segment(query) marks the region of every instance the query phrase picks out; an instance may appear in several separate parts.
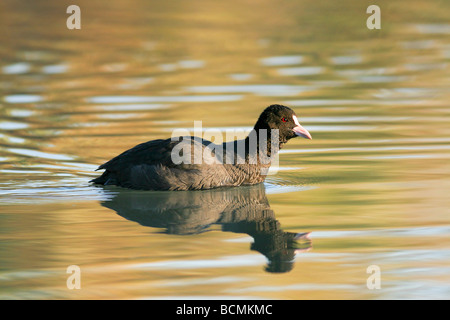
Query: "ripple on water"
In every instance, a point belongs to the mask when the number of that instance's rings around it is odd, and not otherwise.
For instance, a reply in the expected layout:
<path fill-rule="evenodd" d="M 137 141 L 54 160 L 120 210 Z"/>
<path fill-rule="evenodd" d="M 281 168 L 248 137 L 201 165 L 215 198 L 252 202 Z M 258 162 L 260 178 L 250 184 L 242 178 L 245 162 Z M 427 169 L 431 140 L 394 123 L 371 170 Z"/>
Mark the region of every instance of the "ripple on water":
<path fill-rule="evenodd" d="M 329 58 L 334 65 L 348 65 L 359 64 L 363 62 L 364 60 L 362 56 L 360 55 L 353 55 L 349 56 L 337 56 Z"/>
<path fill-rule="evenodd" d="M 19 148 L 7 148 L 6 150 L 12 153 L 31 157 L 36 158 L 48 159 L 57 160 L 74 160 L 75 158 L 76 157 L 62 154 L 57 154 L 40 151 L 36 150 Z"/>
<path fill-rule="evenodd" d="M 0 139 L 3 139 L 10 143 L 17 144 L 24 144 L 27 140 L 23 138 L 11 136 L 0 133 Z M 1 129 L 1 125 L 0 123 L 0 127 Z"/>
<path fill-rule="evenodd" d="M 174 71 L 178 69 L 195 69 L 202 68 L 206 65 L 205 61 L 201 60 L 179 60 L 181 61 L 170 63 L 163 63 L 158 65 L 158 67 L 161 71 L 168 72 Z"/>
<path fill-rule="evenodd" d="M 399 106 L 404 106 L 417 105 L 421 103 L 425 103 L 419 100 L 407 99 L 387 99 L 379 97 L 383 99 L 374 99 L 370 100 L 362 99 L 355 99 L 351 100 L 345 99 L 312 99 L 292 100 L 288 100 L 283 102 L 293 107 L 308 106 L 335 106 L 358 105 L 365 106 L 376 105 Z"/>
<path fill-rule="evenodd" d="M 19 62 L 17 63 L 16 63 L 5 66 L 2 67 L 2 73 L 5 74 L 22 74 L 27 73 L 29 72 L 31 68 L 31 64 L 29 63 L 23 62 Z"/>
<path fill-rule="evenodd" d="M 266 194 L 275 194 L 290 193 L 302 191 L 307 191 L 319 188 L 315 186 L 290 185 L 288 185 L 274 184 L 270 182 L 266 181 L 265 183 L 266 189 Z"/>
<path fill-rule="evenodd" d="M 416 31 L 422 34 L 450 34 L 450 24 L 414 24 L 416 25 L 412 25 L 412 26 L 415 30 Z"/>
<path fill-rule="evenodd" d="M 172 106 L 169 104 L 152 104 L 146 103 L 144 104 L 125 104 L 111 105 L 107 105 L 93 106 L 94 109 L 102 110 L 107 111 L 132 111 L 151 110 L 166 109 Z"/>
<path fill-rule="evenodd" d="M 28 117 L 36 114 L 36 112 L 32 110 L 18 109 L 10 109 L 6 112 L 12 117 Z"/>
<path fill-rule="evenodd" d="M 178 65 L 182 68 L 187 69 L 192 69 L 201 68 L 205 66 L 205 62 L 201 60 L 180 60 L 182 61 L 178 61 Z"/>
<path fill-rule="evenodd" d="M 1 121 L 0 124 L 0 129 L 3 130 L 18 130 L 28 128 L 28 124 L 26 123 L 19 122 L 13 121 Z"/>
<path fill-rule="evenodd" d="M 65 73 L 69 70 L 69 66 L 65 64 L 59 64 L 55 65 L 49 65 L 42 67 L 42 72 L 46 74 L 60 74 Z"/>
<path fill-rule="evenodd" d="M 10 103 L 16 104 L 23 103 L 34 103 L 38 102 L 43 101 L 43 97 L 39 95 L 25 94 L 15 94 L 13 95 L 8 95 L 3 98 L 5 102 Z"/>
<path fill-rule="evenodd" d="M 239 81 L 244 81 L 249 80 L 254 77 L 252 76 L 254 75 L 247 73 L 237 73 L 235 74 L 230 74 L 229 76 L 232 80 Z"/>
<path fill-rule="evenodd" d="M 380 151 L 411 151 L 434 150 L 450 150 L 450 145 L 433 145 L 429 146 L 426 145 L 422 146 L 395 146 L 373 147 L 348 147 L 326 148 L 300 149 L 288 149 L 280 150 L 280 154 L 304 153 L 308 153 L 312 152 L 314 153 L 327 152 L 362 152 L 360 153 L 368 152 L 372 152 L 377 153 Z"/>
<path fill-rule="evenodd" d="M 242 254 L 244 255 L 223 256 L 216 259 L 200 259 L 196 260 L 194 259 L 190 260 L 186 259 L 178 260 L 170 260 L 153 262 L 143 263 L 135 263 L 128 266 L 128 268 L 135 269 L 145 269 L 168 270 L 202 269 L 209 268 L 224 268 L 248 266 L 253 266 L 264 265 L 266 261 L 265 257 L 255 254 Z"/>
<path fill-rule="evenodd" d="M 128 104 L 141 103 L 176 102 L 210 102 L 233 101 L 242 100 L 242 95 L 200 95 L 198 96 L 98 96 L 87 98 L 86 101 L 90 103 L 106 104 L 115 103 L 124 103 Z"/>
<path fill-rule="evenodd" d="M 251 85 L 235 85 L 213 86 L 197 86 L 185 87 L 184 89 L 189 92 L 200 93 L 249 93 L 262 96 L 287 96 L 298 95 L 305 92 L 316 90 L 318 86 L 304 85 L 291 85 L 269 84 L 263 85 L 253 84 Z"/>
<path fill-rule="evenodd" d="M 450 158 L 450 154 L 403 154 L 399 155 L 395 155 L 377 156 L 373 156 L 365 157 L 365 159 L 376 160 L 393 160 L 400 159 L 398 160 L 407 159 L 439 159 Z"/>
<path fill-rule="evenodd" d="M 50 187 L 43 186 L 44 180 L 38 180 L 33 182 L 30 186 L 21 186 L 17 184 L 14 185 L 20 187 L 20 190 L 15 190 L 0 188 L 0 204 L 27 204 L 50 203 L 70 201 L 72 202 L 77 201 L 106 201 L 111 199 L 114 197 L 114 193 L 87 186 L 72 186 Z"/>
<path fill-rule="evenodd" d="M 320 66 L 307 66 L 303 67 L 299 67 L 281 68 L 277 69 L 278 74 L 284 76 L 303 76 L 316 75 L 321 74 L 325 72 L 325 68 Z"/>
<path fill-rule="evenodd" d="M 276 56 L 268 57 L 260 59 L 260 63 L 265 66 L 273 66 L 292 65 L 299 64 L 303 63 L 304 59 L 304 57 L 300 55 L 291 55 L 289 56 Z"/>

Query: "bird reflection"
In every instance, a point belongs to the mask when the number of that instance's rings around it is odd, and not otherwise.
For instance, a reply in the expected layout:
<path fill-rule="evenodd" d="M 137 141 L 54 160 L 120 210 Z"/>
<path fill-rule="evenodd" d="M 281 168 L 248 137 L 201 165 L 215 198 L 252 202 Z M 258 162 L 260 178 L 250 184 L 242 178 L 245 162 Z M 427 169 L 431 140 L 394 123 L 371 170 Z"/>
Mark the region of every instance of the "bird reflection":
<path fill-rule="evenodd" d="M 199 191 L 179 191 L 175 192 L 157 191 L 136 191 L 109 186 L 101 186 L 101 188 L 110 190 L 116 193 L 111 199 L 103 201 L 102 205 L 115 211 L 121 216 L 129 220 L 137 222 L 141 225 L 156 228 L 163 228 L 165 233 L 180 235 L 191 235 L 207 231 L 212 224 L 222 225 L 222 231 L 249 234 L 254 240 L 250 249 L 261 253 L 269 260 L 265 268 L 266 272 L 280 273 L 292 270 L 296 253 L 306 251 L 312 248 L 308 233 L 295 233 L 283 231 L 278 220 L 276 220 L 274 211 L 270 207 L 263 184 L 258 185 Z"/>

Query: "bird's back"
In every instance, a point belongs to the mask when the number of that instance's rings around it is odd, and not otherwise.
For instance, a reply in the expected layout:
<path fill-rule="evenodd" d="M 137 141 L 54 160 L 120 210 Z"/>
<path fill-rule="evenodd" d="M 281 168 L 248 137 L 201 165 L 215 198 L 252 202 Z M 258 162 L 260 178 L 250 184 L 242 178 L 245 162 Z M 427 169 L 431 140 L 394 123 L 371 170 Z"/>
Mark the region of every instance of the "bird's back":
<path fill-rule="evenodd" d="M 106 170 L 100 177 L 96 178 L 92 182 L 105 185 L 116 185 L 128 188 L 150 190 L 198 190 L 229 186 L 237 186 L 243 184 L 252 184 L 248 178 L 249 172 L 257 168 L 250 170 L 247 164 L 224 163 L 223 155 L 221 146 L 196 137 L 181 137 L 177 139 L 155 140 L 140 144 L 126 151 L 97 168 Z M 262 181 L 252 179 L 256 183 Z"/>

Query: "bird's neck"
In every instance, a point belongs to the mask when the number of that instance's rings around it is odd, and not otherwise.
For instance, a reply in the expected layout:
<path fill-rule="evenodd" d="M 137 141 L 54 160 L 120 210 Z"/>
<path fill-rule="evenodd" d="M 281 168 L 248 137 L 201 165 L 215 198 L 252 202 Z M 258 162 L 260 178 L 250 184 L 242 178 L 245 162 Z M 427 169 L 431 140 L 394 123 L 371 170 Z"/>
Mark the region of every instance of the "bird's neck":
<path fill-rule="evenodd" d="M 247 153 L 249 157 L 258 157 L 258 162 L 267 162 L 268 158 L 273 158 L 277 153 L 284 143 L 280 143 L 279 135 L 278 134 L 278 130 L 274 130 L 258 129 L 254 128 L 245 139 L 245 148 Z"/>
<path fill-rule="evenodd" d="M 272 132 L 269 130 L 252 130 L 245 139 L 228 142 L 223 143 L 221 150 L 223 163 L 230 164 L 249 164 L 256 165 L 260 167 L 269 167 L 272 161 L 278 152 L 283 143 L 280 143 L 277 132 Z"/>

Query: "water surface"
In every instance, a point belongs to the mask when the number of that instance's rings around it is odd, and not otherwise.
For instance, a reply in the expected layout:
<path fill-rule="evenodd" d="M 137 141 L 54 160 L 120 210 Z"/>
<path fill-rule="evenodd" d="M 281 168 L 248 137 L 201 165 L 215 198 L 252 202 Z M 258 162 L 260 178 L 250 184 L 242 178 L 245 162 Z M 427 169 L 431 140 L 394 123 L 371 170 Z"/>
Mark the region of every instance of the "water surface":
<path fill-rule="evenodd" d="M 6 0 L 0 4 L 0 293 L 2 299 L 402 299 L 450 299 L 449 189 L 450 157 L 450 58 L 449 5 L 445 2 L 402 1 L 378 3 L 382 11 L 382 30 L 368 30 L 365 24 L 368 2 L 342 1 L 226 1 L 135 1 L 132 5 L 110 0 L 107 5 L 77 0 L 82 12 L 82 30 L 66 29 L 66 4 L 56 1 L 25 3 Z M 89 185 L 98 165 L 142 141 L 168 137 L 176 128 L 193 128 L 194 121 L 202 121 L 203 129 L 250 129 L 263 108 L 277 102 L 293 107 L 303 126 L 311 132 L 314 140 L 294 139 L 280 153 L 280 168 L 269 175 L 264 185 L 238 189 L 172 193 L 135 192 L 112 187 L 102 188 Z M 68 265 L 81 267 L 81 290 L 69 290 L 66 285 Z M 381 289 L 369 290 L 366 284 L 370 264 L 381 268 Z"/>

